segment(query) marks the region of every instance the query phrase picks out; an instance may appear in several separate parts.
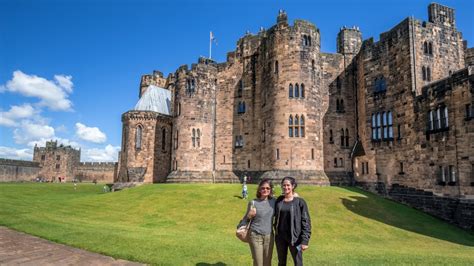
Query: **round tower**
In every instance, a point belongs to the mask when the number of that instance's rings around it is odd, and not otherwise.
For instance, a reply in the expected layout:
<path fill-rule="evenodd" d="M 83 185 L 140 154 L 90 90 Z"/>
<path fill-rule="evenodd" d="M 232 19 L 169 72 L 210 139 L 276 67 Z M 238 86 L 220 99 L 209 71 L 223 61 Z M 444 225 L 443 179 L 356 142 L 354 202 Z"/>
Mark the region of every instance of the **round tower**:
<path fill-rule="evenodd" d="M 326 94 L 321 83 L 320 44 L 320 31 L 313 23 L 301 20 L 295 20 L 293 27 L 282 21 L 282 17 L 287 17 L 284 13 L 280 12 L 274 32 L 267 40 L 268 54 L 267 62 L 268 68 L 266 82 L 272 90 L 268 96 L 269 105 L 264 111 L 264 119 L 268 122 L 266 130 L 269 134 L 269 143 L 265 151 L 268 165 L 272 171 L 276 171 L 278 176 L 293 175 L 303 179 L 302 181 L 327 185 L 327 179 L 324 173 L 323 161 L 322 130 L 324 98 Z"/>

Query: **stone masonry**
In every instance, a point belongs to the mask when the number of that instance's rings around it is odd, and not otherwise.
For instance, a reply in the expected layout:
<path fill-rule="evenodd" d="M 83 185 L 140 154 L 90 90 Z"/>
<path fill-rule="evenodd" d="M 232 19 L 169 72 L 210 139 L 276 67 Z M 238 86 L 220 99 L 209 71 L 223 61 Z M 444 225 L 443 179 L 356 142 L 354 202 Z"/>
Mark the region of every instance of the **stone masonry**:
<path fill-rule="evenodd" d="M 342 184 L 356 184 L 389 196 L 392 186 L 396 185 L 399 193 L 402 188 L 427 190 L 435 196 L 468 200 L 474 198 L 474 137 L 473 66 L 473 48 L 468 48 L 456 26 L 453 8 L 433 3 L 428 6 L 428 22 L 409 17 L 381 35 L 376 43 L 373 38 L 362 40 L 362 34 L 358 27 L 342 27 L 337 37 L 337 54 L 325 53 L 320 50 L 320 31 L 313 23 L 296 19 L 291 26 L 285 11 L 279 11 L 275 25 L 256 34 L 247 33 L 237 41 L 236 49 L 228 53 L 226 62 L 218 63 L 206 58 L 200 58 L 196 64 L 182 66 L 165 78 L 160 71 L 141 77 L 139 97 L 152 85 L 169 90 L 171 94 L 171 115 L 146 114 L 147 123 L 144 114 L 136 114 L 132 111 L 123 114 L 123 139 L 118 180 L 149 182 L 237 182 L 245 173 L 255 180 L 266 177 L 278 179 L 286 175 L 295 175 L 301 182 L 319 185 Z M 157 128 L 165 129 L 165 150 L 169 147 L 170 152 L 156 152 L 161 149 Z M 140 142 L 147 145 L 137 150 L 135 131 L 139 125 L 145 127 Z"/>

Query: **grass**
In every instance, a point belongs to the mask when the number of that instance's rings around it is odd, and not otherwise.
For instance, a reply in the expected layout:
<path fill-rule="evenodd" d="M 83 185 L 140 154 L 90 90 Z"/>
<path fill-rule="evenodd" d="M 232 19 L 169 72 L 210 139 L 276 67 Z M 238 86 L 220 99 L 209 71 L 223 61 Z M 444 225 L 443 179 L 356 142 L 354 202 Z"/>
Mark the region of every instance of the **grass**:
<path fill-rule="evenodd" d="M 101 185 L 79 184 L 76 192 L 71 184 L 0 184 L 0 224 L 24 232 L 58 242 L 119 258 L 159 265 L 205 265 L 212 264 L 251 265 L 250 249 L 234 236 L 235 228 L 246 207 L 246 201 L 239 198 L 240 185 L 154 184 L 112 193 L 103 193 Z M 474 265 L 474 234 L 460 229 L 418 211 L 354 188 L 301 186 L 297 192 L 308 201 L 311 214 L 313 231 L 309 250 L 304 253 L 304 260 L 307 265 L 324 264 L 357 264 L 362 265 L 399 264 Z M 250 195 L 254 195 L 256 186 L 249 186 Z M 274 250 L 274 264 L 276 265 L 276 250 Z"/>

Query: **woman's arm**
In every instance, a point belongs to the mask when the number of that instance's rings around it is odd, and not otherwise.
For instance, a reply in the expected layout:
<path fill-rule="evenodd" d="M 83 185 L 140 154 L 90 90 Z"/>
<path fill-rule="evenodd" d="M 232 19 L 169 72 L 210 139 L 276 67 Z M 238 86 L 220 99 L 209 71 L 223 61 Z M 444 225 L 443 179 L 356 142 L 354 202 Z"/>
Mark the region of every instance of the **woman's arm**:
<path fill-rule="evenodd" d="M 302 241 L 301 244 L 307 246 L 309 242 L 311 235 L 311 221 L 308 209 L 306 202 L 302 199 L 300 198 L 301 218 L 301 226 L 302 230 L 301 233 L 301 237 Z"/>
<path fill-rule="evenodd" d="M 247 225 L 250 220 L 248 217 L 249 212 L 251 207 L 251 202 L 248 202 L 247 208 L 245 214 L 239 223 L 237 227 L 238 228 L 242 226 L 243 226 Z"/>

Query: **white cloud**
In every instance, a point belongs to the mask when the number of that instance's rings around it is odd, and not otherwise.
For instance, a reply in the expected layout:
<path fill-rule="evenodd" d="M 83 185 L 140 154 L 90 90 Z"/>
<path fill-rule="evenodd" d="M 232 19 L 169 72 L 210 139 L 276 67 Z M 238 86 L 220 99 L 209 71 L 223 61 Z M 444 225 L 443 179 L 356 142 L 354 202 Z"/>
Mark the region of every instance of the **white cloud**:
<path fill-rule="evenodd" d="M 41 99 L 40 104 L 41 106 L 45 106 L 53 110 L 72 111 L 72 102 L 67 98 L 72 91 L 73 84 L 70 76 L 57 75 L 54 77 L 55 81 L 51 81 L 35 75 L 29 75 L 18 70 L 13 73 L 13 78 L 6 83 L 3 90 L 19 93 L 28 97 L 35 97 Z"/>
<path fill-rule="evenodd" d="M 101 132 L 99 128 L 95 127 L 88 127 L 85 125 L 81 123 L 76 123 L 76 135 L 80 138 L 87 141 L 97 143 L 102 143 L 106 141 L 106 135 L 102 132 Z"/>
<path fill-rule="evenodd" d="M 17 144 L 25 144 L 41 139 L 49 139 L 55 137 L 55 129 L 47 125 L 42 124 L 38 124 L 34 122 L 27 120 L 23 120 L 20 127 L 15 129 L 13 132 L 13 138 Z"/>
<path fill-rule="evenodd" d="M 20 160 L 32 160 L 33 155 L 33 151 L 31 148 L 25 149 L 18 149 L 2 146 L 0 146 L 0 157 L 2 158 L 6 158 Z"/>
<path fill-rule="evenodd" d="M 38 112 L 29 104 L 24 104 L 20 106 L 11 106 L 10 110 L 6 112 L 0 112 L 0 126 L 10 126 L 8 127 L 18 126 L 18 122 L 16 121 L 17 119 L 26 118 L 30 118 L 35 114 Z"/>
<path fill-rule="evenodd" d="M 106 162 L 116 162 L 118 157 L 118 152 L 120 151 L 120 147 L 118 146 L 113 146 L 109 144 L 103 149 L 95 148 L 83 150 L 82 154 L 83 158 L 82 161 L 87 161 Z"/>
<path fill-rule="evenodd" d="M 54 77 L 57 82 L 66 92 L 71 93 L 72 93 L 73 83 L 71 80 L 72 78 L 72 76 L 56 75 Z"/>

